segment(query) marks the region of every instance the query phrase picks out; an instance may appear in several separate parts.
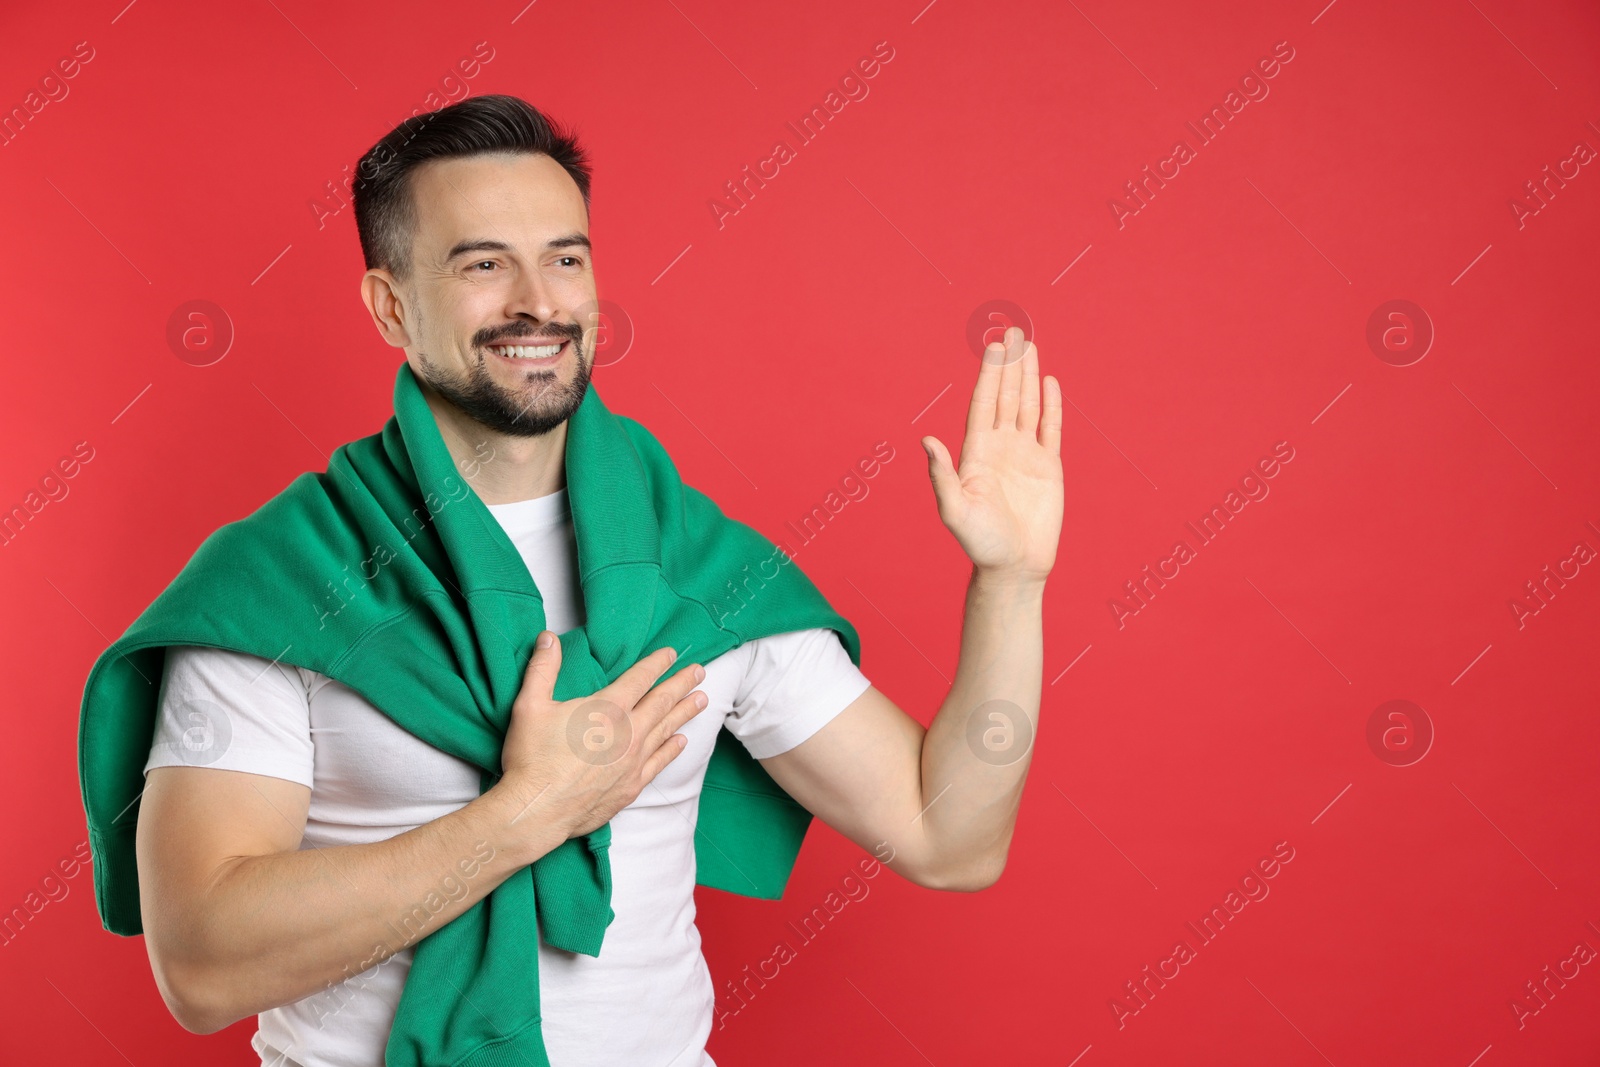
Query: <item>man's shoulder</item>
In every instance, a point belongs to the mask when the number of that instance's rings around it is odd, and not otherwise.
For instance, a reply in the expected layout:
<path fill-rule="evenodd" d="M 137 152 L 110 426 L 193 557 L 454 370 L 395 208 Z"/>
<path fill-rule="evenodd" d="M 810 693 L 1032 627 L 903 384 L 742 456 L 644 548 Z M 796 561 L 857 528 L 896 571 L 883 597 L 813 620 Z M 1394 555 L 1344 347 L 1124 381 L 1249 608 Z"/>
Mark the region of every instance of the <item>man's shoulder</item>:
<path fill-rule="evenodd" d="M 224 646 L 176 644 L 167 646 L 163 666 L 164 679 L 168 682 L 178 681 L 190 686 L 197 681 L 212 686 L 255 692 L 258 684 L 273 685 L 308 697 L 315 681 L 328 677 L 313 670 L 299 666 L 282 658 L 270 658 Z"/>
<path fill-rule="evenodd" d="M 376 597 L 362 597 L 349 604 L 337 641 L 331 635 L 320 642 L 304 639 L 328 628 L 327 617 L 345 609 L 332 582 L 358 572 L 354 565 L 371 556 L 358 525 L 345 514 L 349 502 L 336 497 L 327 473 L 304 472 L 246 516 L 220 524 L 204 537 L 175 576 L 134 622 L 122 639 L 142 645 L 192 645 L 222 647 L 272 658 L 293 640 L 296 655 L 313 655 L 317 666 L 324 669 L 362 631 L 356 624 L 373 622 L 365 613 L 378 611 Z M 309 635 L 301 633 L 304 618 L 317 619 Z"/>
<path fill-rule="evenodd" d="M 359 531 L 353 528 L 341 503 L 339 478 L 327 472 L 306 471 L 301 473 L 246 515 L 220 524 L 196 547 L 195 563 L 215 562 L 234 567 L 247 560 L 266 564 L 273 559 L 301 559 L 316 545 L 345 553 L 360 544 Z"/>

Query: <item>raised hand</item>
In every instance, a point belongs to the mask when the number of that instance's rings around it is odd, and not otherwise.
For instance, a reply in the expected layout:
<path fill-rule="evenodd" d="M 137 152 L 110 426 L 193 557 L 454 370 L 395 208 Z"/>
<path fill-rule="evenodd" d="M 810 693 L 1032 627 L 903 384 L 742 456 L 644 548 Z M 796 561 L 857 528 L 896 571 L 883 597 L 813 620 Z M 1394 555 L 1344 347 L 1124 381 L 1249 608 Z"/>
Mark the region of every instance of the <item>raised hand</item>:
<path fill-rule="evenodd" d="M 1036 348 L 1015 325 L 1007 329 L 1004 341 L 986 347 L 971 401 L 959 466 L 952 463 L 949 451 L 935 436 L 921 439 L 930 456 L 930 474 L 941 519 L 978 569 L 993 575 L 1043 581 L 1053 567 L 1063 518 L 1063 475 L 1059 451 L 1062 413 L 1060 383 L 1049 374 L 1043 378 L 1043 404 Z"/>

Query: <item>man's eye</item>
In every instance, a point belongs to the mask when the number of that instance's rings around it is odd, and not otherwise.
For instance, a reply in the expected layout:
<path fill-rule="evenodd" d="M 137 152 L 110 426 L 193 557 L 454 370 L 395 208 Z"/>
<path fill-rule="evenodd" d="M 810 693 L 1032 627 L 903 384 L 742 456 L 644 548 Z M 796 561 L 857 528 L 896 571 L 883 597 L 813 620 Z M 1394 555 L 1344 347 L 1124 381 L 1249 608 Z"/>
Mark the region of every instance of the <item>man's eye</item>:
<path fill-rule="evenodd" d="M 573 256 L 565 256 L 559 258 L 563 260 L 568 260 L 575 264 L 581 264 L 582 260 L 577 257 Z"/>
<path fill-rule="evenodd" d="M 474 267 L 481 267 L 487 265 L 493 265 L 495 261 L 482 261 L 474 265 Z"/>

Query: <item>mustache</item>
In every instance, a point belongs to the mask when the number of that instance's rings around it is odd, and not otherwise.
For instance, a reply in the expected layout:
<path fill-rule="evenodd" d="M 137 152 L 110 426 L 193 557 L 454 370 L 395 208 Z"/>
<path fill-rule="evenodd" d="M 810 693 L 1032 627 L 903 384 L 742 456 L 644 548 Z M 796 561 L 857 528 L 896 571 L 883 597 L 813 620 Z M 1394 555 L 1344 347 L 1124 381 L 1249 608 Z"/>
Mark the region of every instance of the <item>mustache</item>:
<path fill-rule="evenodd" d="M 509 344 L 534 344 L 551 343 L 567 340 L 581 342 L 582 332 L 575 324 L 553 324 L 548 332 L 538 333 L 509 333 L 496 336 L 479 342 L 479 347 Z"/>

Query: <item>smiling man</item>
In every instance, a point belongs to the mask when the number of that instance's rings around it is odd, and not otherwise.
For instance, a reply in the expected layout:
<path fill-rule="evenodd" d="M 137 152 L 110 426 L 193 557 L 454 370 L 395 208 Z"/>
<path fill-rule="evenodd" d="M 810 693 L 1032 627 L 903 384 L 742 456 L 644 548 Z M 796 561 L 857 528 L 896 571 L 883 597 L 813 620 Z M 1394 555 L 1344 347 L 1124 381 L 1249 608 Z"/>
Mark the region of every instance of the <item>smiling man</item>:
<path fill-rule="evenodd" d="M 366 154 L 357 173 L 356 217 L 367 268 L 360 290 L 382 339 L 406 354 L 395 382 L 395 416 L 381 432 L 337 449 L 327 472 L 306 474 L 248 518 L 218 529 L 161 596 L 98 661 L 85 689 L 81 766 L 102 919 L 114 933 L 143 933 L 159 990 L 181 1026 L 205 1034 L 257 1014 L 253 1043 L 264 1064 L 489 1067 L 504 1064 L 705 1066 L 715 996 L 694 920 L 696 883 L 767 899 L 779 897 L 813 814 L 921 887 L 972 892 L 994 883 L 1005 863 L 1038 721 L 1042 664 L 1042 596 L 1062 524 L 1059 387 L 1016 328 L 983 353 L 958 468 L 941 442 L 924 437 L 939 516 L 972 561 L 956 678 L 927 730 L 866 680 L 856 631 L 771 542 L 680 481 L 663 447 L 641 424 L 606 410 L 591 382 L 598 284 L 589 229 L 589 166 L 576 141 L 519 98 L 486 95 L 408 120 Z M 734 583 L 756 583 L 727 627 L 713 610 Z M 754 580 L 752 560 L 784 560 Z"/>

